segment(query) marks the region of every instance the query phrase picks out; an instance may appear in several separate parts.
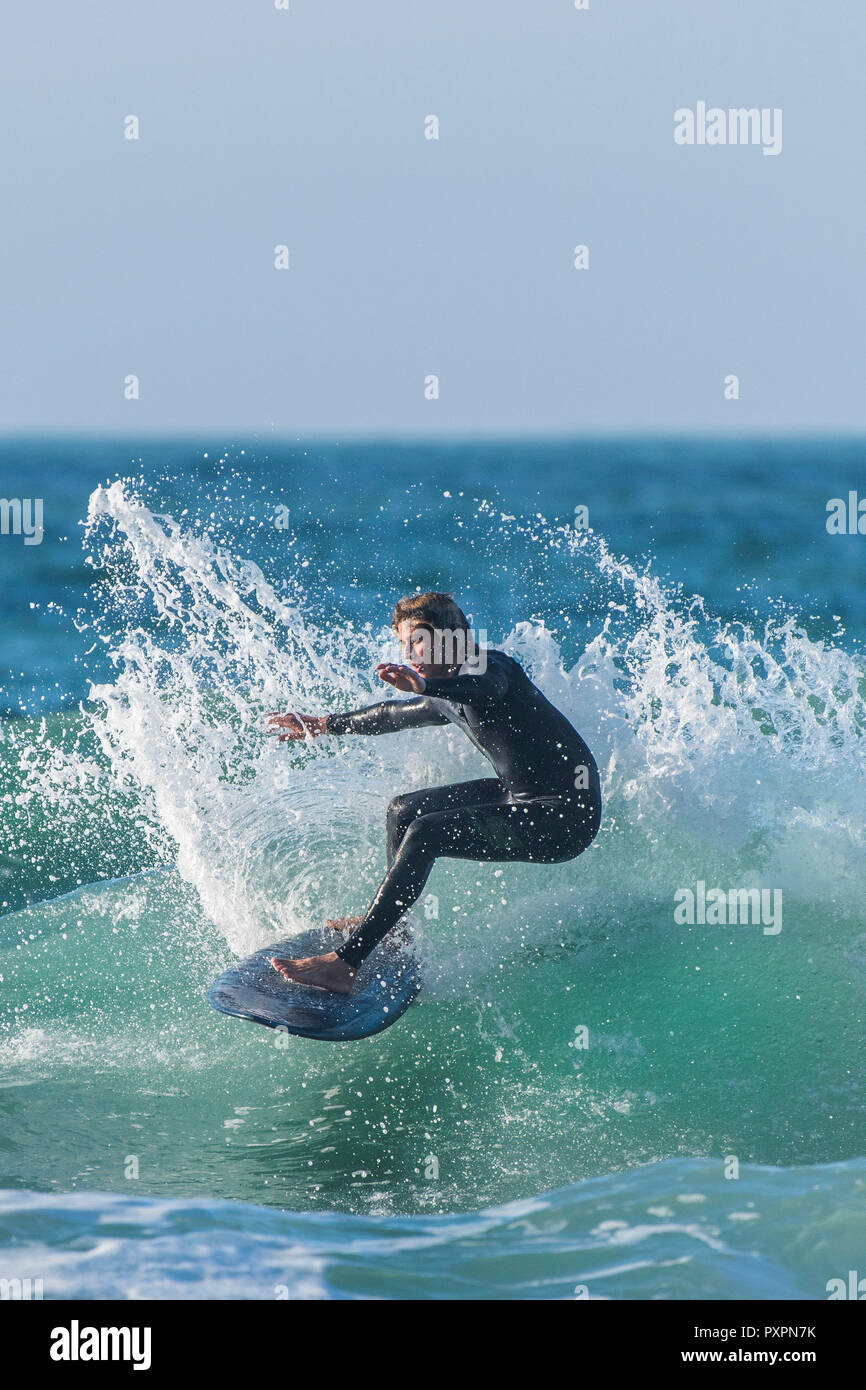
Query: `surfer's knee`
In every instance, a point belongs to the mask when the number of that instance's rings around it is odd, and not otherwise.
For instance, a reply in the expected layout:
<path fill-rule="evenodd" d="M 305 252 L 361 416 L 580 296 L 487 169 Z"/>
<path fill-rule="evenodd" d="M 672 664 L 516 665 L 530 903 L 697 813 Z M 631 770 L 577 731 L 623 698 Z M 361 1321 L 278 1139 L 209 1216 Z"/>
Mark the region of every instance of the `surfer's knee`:
<path fill-rule="evenodd" d="M 407 810 L 408 797 L 404 795 L 396 795 L 389 803 L 387 809 L 387 819 L 389 824 L 397 824 L 400 820 L 406 816 Z"/>
<path fill-rule="evenodd" d="M 401 839 L 409 827 L 415 820 L 417 816 L 417 796 L 412 794 L 394 796 L 388 805 L 386 817 L 387 831 L 392 838 Z"/>
<path fill-rule="evenodd" d="M 400 844 L 400 857 L 429 858 L 436 857 L 438 850 L 434 842 L 436 838 L 431 823 L 432 817 L 414 817 L 409 824 L 405 827 Z"/>

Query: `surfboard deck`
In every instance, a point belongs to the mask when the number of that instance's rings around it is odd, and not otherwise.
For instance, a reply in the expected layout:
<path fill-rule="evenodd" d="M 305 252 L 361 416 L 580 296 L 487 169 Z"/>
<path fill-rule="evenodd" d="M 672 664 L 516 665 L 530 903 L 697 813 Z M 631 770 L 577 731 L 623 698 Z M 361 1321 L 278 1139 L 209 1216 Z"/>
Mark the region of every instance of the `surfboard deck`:
<path fill-rule="evenodd" d="M 360 964 L 351 995 L 335 994 L 288 981 L 271 966 L 271 957 L 302 958 L 333 951 L 344 935 L 323 927 L 267 946 L 229 968 L 209 987 L 207 998 L 213 1009 L 303 1037 L 327 1041 L 350 1041 L 372 1036 L 393 1024 L 411 1004 L 421 987 L 420 968 L 410 946 L 386 939 Z M 411 931 L 413 920 L 411 914 L 404 921 Z"/>

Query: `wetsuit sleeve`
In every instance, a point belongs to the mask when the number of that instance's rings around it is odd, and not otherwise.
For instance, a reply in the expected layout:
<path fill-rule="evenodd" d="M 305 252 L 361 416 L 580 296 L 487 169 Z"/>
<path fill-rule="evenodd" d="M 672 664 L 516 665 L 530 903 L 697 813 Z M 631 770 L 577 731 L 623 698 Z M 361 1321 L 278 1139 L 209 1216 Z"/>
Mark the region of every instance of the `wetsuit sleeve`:
<path fill-rule="evenodd" d="M 494 701 L 502 699 L 508 690 L 509 682 L 507 671 L 501 664 L 490 661 L 486 671 L 479 675 L 463 675 L 425 682 L 425 695 L 468 704 L 484 701 Z"/>
<path fill-rule="evenodd" d="M 329 734 L 381 734 L 430 725 L 439 725 L 448 723 L 447 717 L 436 709 L 423 695 L 406 700 L 387 701 L 352 712 L 327 715 L 326 729 Z"/>

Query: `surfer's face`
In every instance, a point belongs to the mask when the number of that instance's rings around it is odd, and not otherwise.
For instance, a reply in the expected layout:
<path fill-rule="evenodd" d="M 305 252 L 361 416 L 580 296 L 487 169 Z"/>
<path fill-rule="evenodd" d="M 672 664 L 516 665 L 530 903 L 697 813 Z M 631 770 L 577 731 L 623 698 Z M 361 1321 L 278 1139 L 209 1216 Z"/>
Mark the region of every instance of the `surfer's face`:
<path fill-rule="evenodd" d="M 447 678 L 457 668 L 453 665 L 438 663 L 433 660 L 434 653 L 438 655 L 434 638 L 434 630 L 428 625 L 404 623 L 400 625 L 399 634 L 405 662 L 425 678 L 436 679 Z"/>

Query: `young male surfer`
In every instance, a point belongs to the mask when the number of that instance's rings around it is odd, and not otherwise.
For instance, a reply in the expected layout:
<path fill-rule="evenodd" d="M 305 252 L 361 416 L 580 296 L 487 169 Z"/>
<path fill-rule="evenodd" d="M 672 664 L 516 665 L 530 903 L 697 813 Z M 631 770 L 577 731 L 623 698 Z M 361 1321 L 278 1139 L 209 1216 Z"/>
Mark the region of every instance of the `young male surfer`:
<path fill-rule="evenodd" d="M 407 665 L 383 663 L 376 667 L 381 680 L 413 698 L 387 701 L 350 713 L 310 716 L 289 713 L 270 715 L 269 729 L 284 741 L 328 734 L 379 734 L 451 722 L 464 731 L 494 766 L 495 777 L 429 788 L 395 797 L 387 811 L 387 871 L 374 901 L 363 918 L 342 919 L 329 925 L 358 927 L 336 951 L 304 959 L 272 958 L 273 967 L 291 981 L 344 994 L 350 994 L 357 967 L 418 899 L 438 856 L 480 861 L 554 863 L 572 859 L 585 850 L 596 836 L 602 815 L 598 768 L 588 746 L 562 713 L 545 698 L 514 659 L 499 651 L 487 650 L 474 663 L 483 673 L 470 674 L 462 655 L 470 641 L 468 620 L 450 595 L 430 592 L 402 599 L 395 607 L 392 625 L 399 634 Z M 462 651 L 455 665 L 455 633 Z"/>

